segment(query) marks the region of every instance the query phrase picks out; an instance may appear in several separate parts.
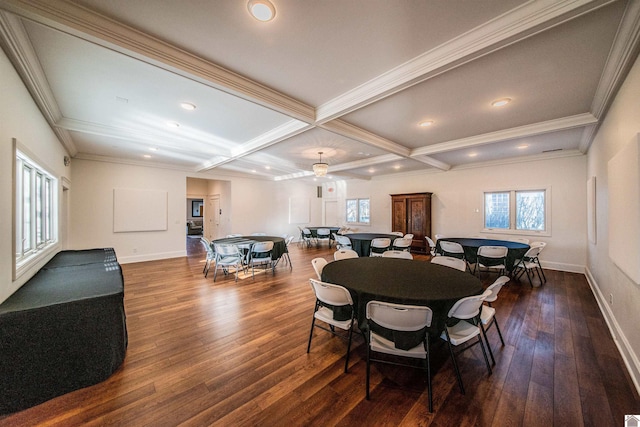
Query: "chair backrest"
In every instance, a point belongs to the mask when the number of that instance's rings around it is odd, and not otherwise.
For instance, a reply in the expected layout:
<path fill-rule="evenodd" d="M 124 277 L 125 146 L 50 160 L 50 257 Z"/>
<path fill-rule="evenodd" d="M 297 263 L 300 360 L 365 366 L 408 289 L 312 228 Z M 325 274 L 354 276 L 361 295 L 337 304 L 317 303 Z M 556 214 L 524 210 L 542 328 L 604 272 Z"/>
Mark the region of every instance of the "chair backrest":
<path fill-rule="evenodd" d="M 425 236 L 426 241 L 429 247 L 431 248 L 435 248 L 436 244 L 435 243 L 429 236 Z"/>
<path fill-rule="evenodd" d="M 436 242 L 441 239 L 446 237 L 444 236 L 446 235 L 440 234 L 435 234 L 435 238 Z"/>
<path fill-rule="evenodd" d="M 537 258 L 544 248 L 545 247 L 539 246 L 533 246 L 535 247 L 530 247 L 529 251 L 528 249 L 527 251 L 523 257 L 525 260 L 531 260 Z"/>
<path fill-rule="evenodd" d="M 285 241 L 285 245 L 288 247 L 290 243 L 294 240 L 295 237 L 293 236 L 289 236 L 287 237 L 286 237 Z"/>
<path fill-rule="evenodd" d="M 331 233 L 330 229 L 326 228 L 319 228 L 316 233 L 318 238 L 329 238 L 329 237 Z"/>
<path fill-rule="evenodd" d="M 239 249 L 236 245 L 230 244 L 215 244 L 215 250 L 217 261 L 223 258 L 232 257 L 237 257 L 239 260 L 242 256 L 242 255 Z"/>
<path fill-rule="evenodd" d="M 431 259 L 431 263 L 445 266 L 457 269 L 461 271 L 466 271 L 466 264 L 464 260 L 457 258 L 445 256 L 437 256 Z"/>
<path fill-rule="evenodd" d="M 348 259 L 353 258 L 357 258 L 359 257 L 358 253 L 354 250 L 350 249 L 341 249 L 335 252 L 334 253 L 334 260 Z"/>
<path fill-rule="evenodd" d="M 431 326 L 433 314 L 431 309 L 425 306 L 405 305 L 372 300 L 368 302 L 366 306 L 366 318 L 385 328 L 398 331 L 417 331 L 425 327 Z"/>
<path fill-rule="evenodd" d="M 314 269 L 318 278 L 318 280 L 321 280 L 322 271 L 324 267 L 328 262 L 323 258 L 317 257 L 319 258 L 313 258 L 311 262 Z"/>
<path fill-rule="evenodd" d="M 374 238 L 371 242 L 371 247 L 380 248 L 386 248 L 390 246 L 391 244 L 391 239 L 389 238 Z"/>
<path fill-rule="evenodd" d="M 404 233 L 399 231 L 394 231 L 389 234 L 391 234 L 401 237 L 405 236 L 404 235 Z"/>
<path fill-rule="evenodd" d="M 463 246 L 456 242 L 442 241 L 440 241 L 440 246 L 443 251 L 447 253 L 460 254 L 464 254 L 464 251 Z"/>
<path fill-rule="evenodd" d="M 508 252 L 508 248 L 504 246 L 480 246 L 478 249 L 477 255 L 482 257 L 489 258 L 505 258 Z"/>
<path fill-rule="evenodd" d="M 253 245 L 251 249 L 251 253 L 254 254 L 267 253 L 273 250 L 274 245 L 274 241 L 266 241 L 262 242 L 258 242 Z"/>
<path fill-rule="evenodd" d="M 536 241 L 531 243 L 530 242 L 530 247 L 540 247 L 544 249 L 548 243 L 540 241 Z"/>
<path fill-rule="evenodd" d="M 503 286 L 511 279 L 507 276 L 499 276 L 494 283 L 488 286 L 486 290 L 492 292 L 486 296 L 485 301 L 489 302 L 493 302 L 497 300 L 498 294 Z"/>
<path fill-rule="evenodd" d="M 414 236 L 414 234 L 408 233 L 410 234 L 406 234 L 402 237 L 405 239 L 413 240 Z"/>
<path fill-rule="evenodd" d="M 250 234 L 253 236 L 266 236 L 266 233 L 260 232 L 255 232 Z"/>
<path fill-rule="evenodd" d="M 457 301 L 449 311 L 448 317 L 460 319 L 464 320 L 473 318 L 479 314 L 481 306 L 484 300 L 492 291 L 485 291 L 483 294 L 466 297 Z"/>
<path fill-rule="evenodd" d="M 207 238 L 201 237 L 200 240 L 207 252 L 208 256 L 212 256 L 214 253 L 213 249 L 211 246 L 211 245 Z"/>
<path fill-rule="evenodd" d="M 333 232 L 334 239 L 336 242 L 338 244 L 342 246 L 351 246 L 351 240 L 346 236 L 341 235 L 334 233 Z"/>
<path fill-rule="evenodd" d="M 406 259 L 412 260 L 413 256 L 410 252 L 402 250 L 388 250 L 382 253 L 382 257 L 384 257 Z"/>
<path fill-rule="evenodd" d="M 393 242 L 393 247 L 396 248 L 408 248 L 410 247 L 412 243 L 412 239 L 402 238 L 396 238 Z"/>
<path fill-rule="evenodd" d="M 303 228 L 302 231 L 304 237 L 311 237 L 312 235 L 310 229 L 306 228 Z"/>
<path fill-rule="evenodd" d="M 339 285 L 322 282 L 311 278 L 310 281 L 311 286 L 318 300 L 326 304 L 336 306 L 353 305 L 353 301 L 351 295 L 347 289 Z"/>

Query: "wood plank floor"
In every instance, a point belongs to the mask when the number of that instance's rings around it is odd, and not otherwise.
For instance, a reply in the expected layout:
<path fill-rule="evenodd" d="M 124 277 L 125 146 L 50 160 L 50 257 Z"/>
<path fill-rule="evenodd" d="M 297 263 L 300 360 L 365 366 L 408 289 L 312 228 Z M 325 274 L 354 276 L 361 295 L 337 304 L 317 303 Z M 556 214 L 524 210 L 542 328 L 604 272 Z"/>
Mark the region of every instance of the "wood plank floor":
<path fill-rule="evenodd" d="M 204 255 L 197 239 L 187 239 L 190 257 L 123 265 L 129 345 L 124 364 L 107 381 L 61 396 L 30 409 L 0 418 L 1 426 L 97 426 L 108 425 L 135 426 L 300 426 L 305 425 L 380 426 L 623 426 L 624 414 L 640 414 L 640 401 L 583 275 L 546 270 L 547 285 L 532 289 L 527 282 L 510 282 L 501 292 L 495 306 L 506 343 L 502 348 L 494 328 L 488 332 L 497 363 L 492 376 L 488 376 L 479 349 L 465 352 L 459 359 L 467 395 L 460 395 L 446 345 L 438 341 L 432 347 L 434 413 L 428 413 L 426 383 L 421 371 L 373 364 L 371 401 L 365 400 L 365 349 L 362 336 L 356 335 L 349 372 L 343 374 L 345 343 L 320 330 L 315 333 L 310 354 L 305 353 L 314 301 L 308 278 L 315 276 L 309 260 L 318 256 L 332 260 L 332 249 L 291 247 L 292 270 L 280 263 L 273 275 L 269 272 L 234 281 L 233 277 L 204 278 L 202 272 Z M 483 280 L 488 285 L 495 276 Z"/>

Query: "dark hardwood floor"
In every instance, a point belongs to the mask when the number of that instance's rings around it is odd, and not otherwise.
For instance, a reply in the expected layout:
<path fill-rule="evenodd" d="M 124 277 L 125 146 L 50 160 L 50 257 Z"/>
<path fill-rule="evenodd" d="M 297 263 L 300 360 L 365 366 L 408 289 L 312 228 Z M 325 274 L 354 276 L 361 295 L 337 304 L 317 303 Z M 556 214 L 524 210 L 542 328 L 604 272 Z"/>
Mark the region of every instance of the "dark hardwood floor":
<path fill-rule="evenodd" d="M 548 281 L 544 286 L 532 289 L 527 282 L 510 282 L 501 292 L 495 305 L 506 343 L 502 348 L 494 327 L 488 333 L 497 360 L 493 375 L 488 376 L 479 348 L 464 353 L 459 359 L 467 395 L 459 392 L 446 345 L 440 341 L 432 345 L 434 413 L 429 413 L 424 375 L 417 370 L 372 364 L 371 401 L 365 400 L 365 348 L 361 335 L 356 335 L 348 374 L 343 373 L 345 342 L 317 329 L 309 355 L 305 352 L 315 299 L 307 279 L 315 275 L 309 260 L 320 255 L 330 261 L 333 249 L 291 247 L 292 270 L 280 263 L 274 273 L 261 273 L 234 281 L 233 276 L 202 277 L 204 253 L 198 239 L 188 239 L 190 257 L 123 265 L 129 346 L 124 364 L 105 382 L 54 399 L 27 410 L 0 418 L 1 426 L 77 426 L 81 425 L 162 426 L 240 426 L 365 425 L 422 426 L 623 426 L 625 414 L 640 414 L 640 401 L 586 281 L 582 275 L 545 270 Z M 491 283 L 496 276 L 486 277 L 485 284 Z M 415 258 L 427 262 L 427 255 Z"/>

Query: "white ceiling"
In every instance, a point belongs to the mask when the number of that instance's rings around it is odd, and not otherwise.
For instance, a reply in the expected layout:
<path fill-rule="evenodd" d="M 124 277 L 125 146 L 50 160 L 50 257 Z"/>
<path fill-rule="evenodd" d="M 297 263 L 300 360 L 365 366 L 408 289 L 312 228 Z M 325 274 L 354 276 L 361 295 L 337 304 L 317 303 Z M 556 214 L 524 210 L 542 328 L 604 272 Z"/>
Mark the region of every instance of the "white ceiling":
<path fill-rule="evenodd" d="M 616 91 L 638 53 L 640 26 L 640 0 L 621 1 L 411 0 L 274 0 L 276 19 L 264 24 L 250 17 L 245 0 L 109 0 L 0 0 L 0 44 L 16 67 L 49 122 L 72 157 L 162 166 L 226 176 L 247 175 L 271 180 L 312 179 L 311 167 L 321 150 L 330 167 L 331 178 L 359 178 L 424 170 L 447 170 L 479 164 L 585 154 Z M 513 101 L 505 107 L 491 107 L 491 101 L 507 97 Z M 182 101 L 196 104 L 194 112 L 179 108 Z M 425 129 L 417 124 L 428 119 L 435 123 Z M 167 122 L 180 123 L 178 128 L 168 127 Z"/>

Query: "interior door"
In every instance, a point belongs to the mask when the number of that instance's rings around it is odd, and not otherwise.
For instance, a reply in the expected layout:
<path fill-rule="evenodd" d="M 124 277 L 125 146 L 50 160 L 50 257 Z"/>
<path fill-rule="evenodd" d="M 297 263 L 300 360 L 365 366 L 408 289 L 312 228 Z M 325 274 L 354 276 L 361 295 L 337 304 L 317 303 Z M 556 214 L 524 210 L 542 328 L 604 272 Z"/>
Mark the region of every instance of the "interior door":
<path fill-rule="evenodd" d="M 328 226 L 338 226 L 339 224 L 337 204 L 337 201 L 334 200 L 330 201 L 324 201 L 324 212 L 323 225 Z"/>
<path fill-rule="evenodd" d="M 205 221 L 204 219 L 205 228 L 203 231 L 204 235 L 210 240 L 218 239 L 220 236 L 219 228 L 220 224 L 220 202 L 219 195 L 210 196 L 207 200 L 207 206 L 204 213 L 205 215 Z"/>

